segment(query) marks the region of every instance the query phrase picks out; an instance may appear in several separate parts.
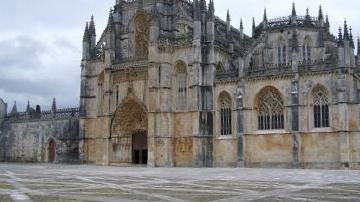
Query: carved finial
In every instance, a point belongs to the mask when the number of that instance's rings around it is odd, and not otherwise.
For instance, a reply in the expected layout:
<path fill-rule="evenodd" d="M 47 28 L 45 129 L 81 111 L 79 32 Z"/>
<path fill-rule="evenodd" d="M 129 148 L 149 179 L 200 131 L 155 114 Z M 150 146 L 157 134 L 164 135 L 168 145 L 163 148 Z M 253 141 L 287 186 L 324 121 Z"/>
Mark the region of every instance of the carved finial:
<path fill-rule="evenodd" d="M 244 37 L 244 31 L 243 22 L 241 18 L 240 21 L 240 38 L 243 39 Z"/>
<path fill-rule="evenodd" d="M 107 27 L 110 28 L 111 28 L 113 21 L 113 11 L 111 7 L 109 11 L 108 23 Z"/>

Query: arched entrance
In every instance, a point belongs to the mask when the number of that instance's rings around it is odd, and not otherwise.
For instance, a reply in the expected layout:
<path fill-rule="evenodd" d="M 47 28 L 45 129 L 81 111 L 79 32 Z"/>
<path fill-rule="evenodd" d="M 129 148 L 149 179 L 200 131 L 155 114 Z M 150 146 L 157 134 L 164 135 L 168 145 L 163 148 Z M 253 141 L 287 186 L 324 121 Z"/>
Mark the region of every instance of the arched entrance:
<path fill-rule="evenodd" d="M 48 144 L 48 162 L 51 163 L 55 162 L 56 154 L 56 144 L 54 140 L 52 139 L 51 138 Z"/>
<path fill-rule="evenodd" d="M 132 134 L 132 163 L 135 164 L 147 164 L 148 156 L 148 149 L 147 136 L 146 131 L 139 130 Z"/>
<path fill-rule="evenodd" d="M 147 112 L 146 107 L 133 96 L 128 96 L 119 107 L 116 111 L 113 118 L 111 128 L 111 140 L 112 148 L 111 163 L 119 163 L 142 164 L 147 164 L 148 155 L 147 123 L 148 125 Z"/>

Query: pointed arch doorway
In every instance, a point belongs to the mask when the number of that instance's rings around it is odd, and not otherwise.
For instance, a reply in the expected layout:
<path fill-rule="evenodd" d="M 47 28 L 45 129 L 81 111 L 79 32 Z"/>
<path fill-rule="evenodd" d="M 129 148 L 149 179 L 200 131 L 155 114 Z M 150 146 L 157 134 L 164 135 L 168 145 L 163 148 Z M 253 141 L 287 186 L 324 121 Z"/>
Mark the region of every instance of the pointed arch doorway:
<path fill-rule="evenodd" d="M 48 147 L 47 152 L 48 162 L 50 163 L 54 163 L 56 159 L 56 144 L 54 140 L 52 139 L 50 139 L 48 143 L 47 149 Z"/>
<path fill-rule="evenodd" d="M 148 162 L 148 144 L 147 127 L 148 123 L 147 110 L 145 105 L 140 102 L 133 96 L 128 96 L 118 108 L 115 113 L 111 123 L 111 136 L 112 150 L 111 163 L 145 164 L 149 163 Z"/>

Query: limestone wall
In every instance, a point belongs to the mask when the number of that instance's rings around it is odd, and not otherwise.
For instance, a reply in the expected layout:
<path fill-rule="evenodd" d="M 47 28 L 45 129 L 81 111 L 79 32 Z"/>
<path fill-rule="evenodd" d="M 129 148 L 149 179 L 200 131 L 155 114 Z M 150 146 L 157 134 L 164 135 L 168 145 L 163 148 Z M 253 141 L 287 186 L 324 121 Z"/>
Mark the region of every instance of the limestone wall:
<path fill-rule="evenodd" d="M 46 162 L 49 160 L 48 153 L 48 144 L 51 139 L 55 141 L 56 147 L 55 163 L 78 163 L 79 151 L 78 147 L 79 143 L 78 139 L 79 123 L 78 119 L 67 119 L 65 120 L 45 120 L 39 121 L 15 122 L 5 121 L 0 132 L 0 141 L 3 145 L 0 145 L 0 161 L 33 162 Z"/>

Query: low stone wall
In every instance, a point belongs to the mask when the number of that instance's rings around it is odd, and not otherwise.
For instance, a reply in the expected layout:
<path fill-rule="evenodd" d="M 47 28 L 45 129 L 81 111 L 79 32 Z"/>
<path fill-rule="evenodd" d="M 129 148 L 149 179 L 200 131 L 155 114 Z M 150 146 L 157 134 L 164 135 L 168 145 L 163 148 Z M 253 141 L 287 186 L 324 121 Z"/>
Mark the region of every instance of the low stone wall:
<path fill-rule="evenodd" d="M 78 118 L 69 118 L 67 119 L 35 120 L 17 121 L 5 120 L 1 126 L 0 135 L 0 161 L 29 162 L 49 162 L 49 143 L 51 140 L 55 142 L 55 163 L 79 163 L 79 122 Z"/>

